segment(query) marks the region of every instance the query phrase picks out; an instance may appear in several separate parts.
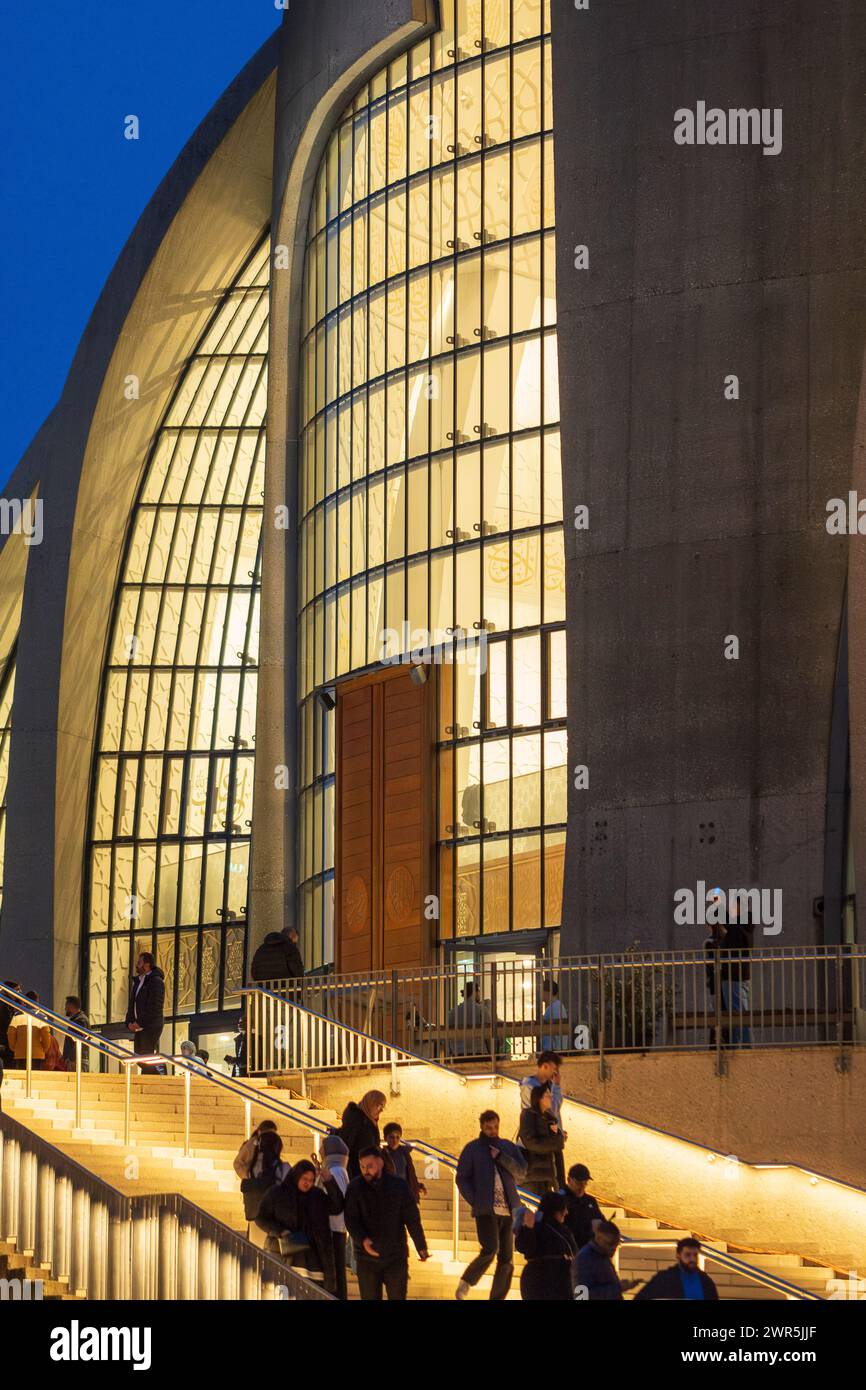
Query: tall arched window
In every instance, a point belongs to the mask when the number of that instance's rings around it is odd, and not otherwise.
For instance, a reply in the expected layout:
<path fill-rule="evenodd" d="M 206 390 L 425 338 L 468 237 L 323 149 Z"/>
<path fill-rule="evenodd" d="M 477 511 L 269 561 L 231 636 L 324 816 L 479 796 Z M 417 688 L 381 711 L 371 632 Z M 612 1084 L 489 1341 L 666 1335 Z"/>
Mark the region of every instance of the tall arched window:
<path fill-rule="evenodd" d="M 166 977 L 166 1012 L 177 1017 L 234 1003 L 242 983 L 252 807 L 259 622 L 260 554 L 265 455 L 269 242 L 266 238 L 224 296 L 185 370 L 155 439 L 131 522 L 117 594 L 103 688 L 91 812 L 87 917 L 90 1019 L 97 1024 L 124 1018 L 130 969 L 138 949 L 154 950 Z"/>
<path fill-rule="evenodd" d="M 316 694 L 324 687 L 417 644 L 415 633 L 429 632 L 435 644 L 456 632 L 481 637 L 487 653 L 464 652 L 438 683 L 438 853 L 441 939 L 559 925 L 566 807 L 565 604 L 554 267 L 553 124 L 549 7 L 540 0 L 444 0 L 441 31 L 378 74 L 343 114 L 322 159 L 309 226 L 304 289 L 299 637 L 301 768 L 299 871 L 305 956 L 309 965 L 333 959 L 334 827 L 334 714 Z"/>

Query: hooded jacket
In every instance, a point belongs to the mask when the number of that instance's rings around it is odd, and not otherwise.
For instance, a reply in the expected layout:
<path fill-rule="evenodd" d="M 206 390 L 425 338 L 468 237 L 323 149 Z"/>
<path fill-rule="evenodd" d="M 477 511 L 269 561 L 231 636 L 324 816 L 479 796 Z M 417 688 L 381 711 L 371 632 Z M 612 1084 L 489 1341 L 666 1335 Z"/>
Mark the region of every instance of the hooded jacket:
<path fill-rule="evenodd" d="M 515 1238 L 515 1247 L 528 1261 L 521 1275 L 521 1296 L 526 1301 L 569 1300 L 573 1299 L 575 1266 L 577 1247 L 569 1227 L 563 1222 L 537 1218 L 532 1228 L 522 1222 Z"/>
<path fill-rule="evenodd" d="M 323 1272 L 325 1289 L 333 1293 L 336 1289 L 336 1273 L 329 1217 L 342 1200 L 338 1192 L 333 1196 L 327 1191 L 314 1186 L 308 1193 L 298 1190 L 294 1168 L 283 1182 L 272 1188 L 263 1196 L 255 1224 L 274 1239 L 285 1232 L 294 1233 L 302 1232 L 309 1241 L 313 1258 L 312 1268 L 318 1268 Z"/>
<path fill-rule="evenodd" d="M 367 1147 L 381 1148 L 381 1139 L 378 1125 L 357 1102 L 349 1102 L 345 1109 L 341 1118 L 341 1126 L 336 1132 L 346 1145 L 349 1151 L 348 1170 L 350 1178 L 357 1178 L 360 1173 L 358 1157 L 361 1150 Z"/>
<path fill-rule="evenodd" d="M 253 982 L 300 978 L 303 974 L 303 962 L 297 945 L 278 932 L 270 932 L 254 953 L 250 969 L 250 975 Z"/>
<path fill-rule="evenodd" d="M 126 1023 L 138 1022 L 146 1033 L 158 1036 L 162 1030 L 164 1021 L 164 1003 L 165 995 L 164 972 L 155 965 L 149 973 L 142 977 L 135 976 L 131 985 L 128 1009 L 126 1015 Z M 138 978 L 144 979 L 138 990 Z"/>
<path fill-rule="evenodd" d="M 563 1152 L 565 1140 L 561 1130 L 554 1133 L 551 1127 L 557 1123 L 551 1111 L 546 1114 L 532 1108 L 522 1110 L 520 1117 L 519 1134 L 520 1143 L 529 1156 L 526 1180 L 533 1182 L 548 1182 L 556 1187 L 557 1176 L 555 1154 Z"/>

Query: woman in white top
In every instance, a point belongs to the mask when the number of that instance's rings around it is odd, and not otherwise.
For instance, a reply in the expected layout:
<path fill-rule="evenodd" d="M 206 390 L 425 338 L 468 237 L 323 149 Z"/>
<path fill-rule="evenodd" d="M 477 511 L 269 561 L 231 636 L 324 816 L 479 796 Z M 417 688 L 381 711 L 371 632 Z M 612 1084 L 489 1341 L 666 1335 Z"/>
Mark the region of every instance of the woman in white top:
<path fill-rule="evenodd" d="M 321 1169 L 331 1174 L 340 1196 L 344 1199 L 349 1182 L 348 1168 L 349 1150 L 344 1141 L 334 1133 L 323 1140 Z M 334 1253 L 336 1271 L 337 1297 L 344 1301 L 348 1299 L 346 1270 L 346 1252 L 347 1238 L 345 1220 L 342 1212 L 329 1216 Z M 318 1185 L 324 1188 L 324 1178 L 320 1173 Z"/>

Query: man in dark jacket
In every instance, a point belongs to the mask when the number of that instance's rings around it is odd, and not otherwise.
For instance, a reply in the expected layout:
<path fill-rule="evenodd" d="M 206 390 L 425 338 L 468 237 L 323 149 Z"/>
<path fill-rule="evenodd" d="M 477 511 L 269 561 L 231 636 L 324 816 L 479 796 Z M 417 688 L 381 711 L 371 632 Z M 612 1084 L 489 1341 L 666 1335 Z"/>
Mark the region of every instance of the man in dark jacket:
<path fill-rule="evenodd" d="M 525 1177 L 527 1165 L 522 1151 L 514 1144 L 499 1137 L 499 1115 L 491 1109 L 481 1113 L 479 1137 L 465 1145 L 459 1157 L 456 1179 L 458 1191 L 471 1208 L 481 1248 L 478 1255 L 463 1272 L 455 1296 L 461 1302 L 479 1281 L 495 1258 L 496 1263 L 490 1300 L 504 1300 L 509 1292 L 513 1275 L 513 1213 L 522 1206 L 516 1185 Z"/>
<path fill-rule="evenodd" d="M 303 963 L 298 946 L 298 933 L 291 928 L 284 932 L 272 932 L 266 935 L 265 939 L 255 952 L 250 967 L 250 975 L 253 982 L 273 981 L 302 978 L 303 972 Z"/>
<path fill-rule="evenodd" d="M 577 1261 L 577 1273 L 575 1297 L 590 1301 L 622 1301 L 624 1293 L 635 1286 L 640 1280 L 621 1280 L 612 1262 L 621 1239 L 621 1233 L 614 1223 L 602 1221 L 596 1229 L 593 1239 L 579 1251 Z"/>
<path fill-rule="evenodd" d="M 676 1248 L 676 1264 L 655 1274 L 635 1296 L 635 1300 L 718 1300 L 719 1296 L 715 1283 L 706 1273 L 699 1268 L 700 1241 L 693 1237 L 685 1237 L 678 1242 Z"/>
<path fill-rule="evenodd" d="M 65 1001 L 65 1013 L 70 1022 L 85 1029 L 89 1027 L 88 1019 L 82 1010 L 80 999 L 76 996 L 68 996 Z M 74 1071 L 76 1066 L 76 1038 L 68 1033 L 64 1038 L 63 1049 L 63 1060 L 67 1071 Z M 89 1069 L 89 1049 L 86 1043 L 82 1039 L 81 1048 L 81 1070 L 86 1073 Z"/>
<path fill-rule="evenodd" d="M 566 1222 L 574 1237 L 578 1251 L 592 1240 L 596 1224 L 604 1220 L 603 1214 L 594 1196 L 587 1192 L 587 1185 L 592 1179 L 588 1167 L 583 1164 L 575 1164 L 569 1169 L 566 1188 L 567 1209 Z"/>
<path fill-rule="evenodd" d="M 346 1192 L 344 1213 L 347 1230 L 353 1242 L 357 1265 L 361 1299 L 365 1301 L 381 1301 L 385 1290 L 389 1301 L 406 1300 L 408 1285 L 408 1245 L 405 1233 L 408 1229 L 421 1261 L 427 1261 L 429 1254 L 417 1204 L 413 1199 L 405 1182 L 385 1170 L 384 1156 L 379 1148 L 367 1147 L 359 1154 L 360 1176 L 351 1181 Z"/>
<path fill-rule="evenodd" d="M 134 1036 L 134 1050 L 137 1055 L 146 1055 L 158 1052 L 160 1038 L 164 1022 L 164 1008 L 165 988 L 163 971 L 156 966 L 154 956 L 150 953 L 140 953 L 136 965 L 136 974 L 131 987 L 129 1005 L 126 1016 L 127 1027 Z M 165 1075 L 165 1066 L 161 1063 L 153 1066 L 141 1066 L 141 1073 Z"/>

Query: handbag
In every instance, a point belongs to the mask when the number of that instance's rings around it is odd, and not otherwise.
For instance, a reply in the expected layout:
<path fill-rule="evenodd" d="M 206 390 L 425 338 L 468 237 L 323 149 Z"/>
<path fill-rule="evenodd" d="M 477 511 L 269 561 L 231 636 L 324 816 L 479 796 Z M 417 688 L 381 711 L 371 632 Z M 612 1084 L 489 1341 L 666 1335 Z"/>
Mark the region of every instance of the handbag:
<path fill-rule="evenodd" d="M 287 1232 L 279 1235 L 276 1239 L 280 1255 L 285 1257 L 292 1256 L 302 1253 L 310 1248 L 310 1241 L 304 1233 L 300 1232 Z"/>

